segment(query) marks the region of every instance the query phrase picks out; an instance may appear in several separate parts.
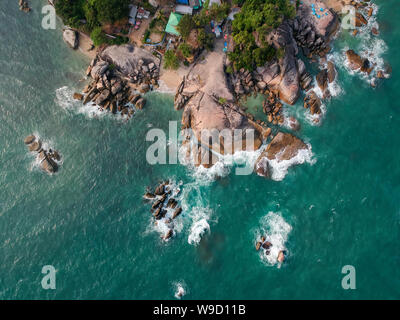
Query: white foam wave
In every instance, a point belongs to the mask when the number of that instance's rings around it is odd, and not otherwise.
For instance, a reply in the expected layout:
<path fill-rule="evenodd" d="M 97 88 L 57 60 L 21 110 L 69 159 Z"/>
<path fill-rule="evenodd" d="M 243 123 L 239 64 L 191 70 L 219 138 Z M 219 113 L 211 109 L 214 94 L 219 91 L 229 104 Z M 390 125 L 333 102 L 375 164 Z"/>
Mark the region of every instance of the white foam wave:
<path fill-rule="evenodd" d="M 187 294 L 187 286 L 184 281 L 178 281 L 173 283 L 174 292 L 174 296 L 176 299 L 180 299 Z"/>
<path fill-rule="evenodd" d="M 256 161 L 266 146 L 263 146 L 257 150 L 253 151 L 238 151 L 233 154 L 221 155 L 223 154 L 216 154 L 218 160 L 211 168 L 206 168 L 203 166 L 195 166 L 192 153 L 188 154 L 192 149 L 193 142 L 179 146 L 179 156 L 180 162 L 188 167 L 190 171 L 189 174 L 201 185 L 208 185 L 214 182 L 216 179 L 228 176 L 233 168 L 235 169 L 235 173 L 239 175 L 247 175 L 252 173 Z"/>
<path fill-rule="evenodd" d="M 202 238 L 205 233 L 210 232 L 210 226 L 208 222 L 210 218 L 208 210 L 205 208 L 200 207 L 197 207 L 193 208 L 191 213 L 193 221 L 191 226 L 190 231 L 188 238 L 188 243 L 194 245 L 195 245 L 199 244 Z"/>
<path fill-rule="evenodd" d="M 367 82 L 371 84 L 376 80 L 376 75 L 378 71 L 383 71 L 386 78 L 387 77 L 391 76 L 385 73 L 386 65 L 383 55 L 388 51 L 388 47 L 384 40 L 377 35 L 372 34 L 373 27 L 379 31 L 379 25 L 377 21 L 377 14 L 379 10 L 379 6 L 371 2 L 367 8 L 371 7 L 373 8 L 373 15 L 367 19 L 368 23 L 360 28 L 357 28 L 358 32 L 356 39 L 357 43 L 353 48 L 346 47 L 340 52 L 335 52 L 331 55 L 336 64 L 342 67 L 351 75 L 355 75 Z M 363 58 L 367 58 L 370 62 L 370 66 L 375 66 L 370 74 L 352 70 L 345 54 L 348 49 L 352 49 Z M 367 9 L 362 10 L 362 12 L 365 17 L 367 17 Z"/>
<path fill-rule="evenodd" d="M 101 118 L 105 117 L 110 116 L 117 120 L 127 120 L 127 116 L 123 116 L 119 113 L 115 114 L 102 110 L 102 108 L 93 102 L 89 102 L 85 105 L 80 101 L 73 98 L 74 91 L 70 88 L 67 85 L 56 90 L 56 103 L 66 111 L 73 112 L 84 115 L 89 118 Z M 135 112 L 137 111 L 132 104 L 128 104 L 129 107 L 133 108 Z"/>
<path fill-rule="evenodd" d="M 272 245 L 269 250 L 269 255 L 265 254 L 264 250 L 260 250 L 260 259 L 268 265 L 273 266 L 277 264 L 279 265 L 277 260 L 279 252 L 282 251 L 286 252 L 286 256 L 289 253 L 286 247 L 286 243 L 288 239 L 288 236 L 292 229 L 291 225 L 285 221 L 280 212 L 276 213 L 270 211 L 267 215 L 263 216 L 260 220 L 261 229 L 256 231 L 254 237 L 254 242 L 259 241 L 260 237 L 264 236 Z"/>
<path fill-rule="evenodd" d="M 308 143 L 308 149 L 303 149 L 299 150 L 295 157 L 288 160 L 282 160 L 280 161 L 276 159 L 271 160 L 267 159 L 268 162 L 272 170 L 272 174 L 271 178 L 276 181 L 282 181 L 288 173 L 288 169 L 292 166 L 305 163 L 306 162 L 312 165 L 316 163 L 316 159 L 312 157 L 315 155 L 312 152 L 312 146 Z"/>

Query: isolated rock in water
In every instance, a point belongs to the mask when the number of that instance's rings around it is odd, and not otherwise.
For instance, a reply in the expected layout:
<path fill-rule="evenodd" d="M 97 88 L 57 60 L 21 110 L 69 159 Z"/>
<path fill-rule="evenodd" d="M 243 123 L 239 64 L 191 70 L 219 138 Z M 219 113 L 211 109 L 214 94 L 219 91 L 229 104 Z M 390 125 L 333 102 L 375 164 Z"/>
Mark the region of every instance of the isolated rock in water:
<path fill-rule="evenodd" d="M 255 166 L 255 170 L 258 175 L 268 178 L 272 177 L 272 171 L 268 161 L 274 160 L 280 162 L 280 161 L 289 160 L 297 156 L 298 152 L 301 150 L 308 150 L 308 146 L 301 140 L 293 135 L 292 134 L 279 132 L 272 140 L 257 160 Z"/>
<path fill-rule="evenodd" d="M 321 109 L 320 108 L 322 104 L 321 100 L 320 99 L 316 94 L 314 91 L 310 91 L 306 96 L 304 99 L 304 106 L 305 108 L 309 108 L 312 115 L 321 113 Z"/>
<path fill-rule="evenodd" d="M 368 22 L 364 16 L 359 12 L 356 12 L 355 23 L 357 28 L 358 27 L 362 27 L 362 26 L 367 24 Z"/>
<path fill-rule="evenodd" d="M 65 29 L 63 32 L 63 38 L 66 43 L 73 49 L 76 49 L 79 45 L 78 33 L 75 31 L 71 29 Z"/>
<path fill-rule="evenodd" d="M 290 117 L 288 121 L 288 124 L 291 129 L 295 131 L 301 130 L 300 129 L 300 125 L 299 121 L 295 118 L 294 117 Z"/>
<path fill-rule="evenodd" d="M 35 141 L 36 137 L 34 135 L 30 135 L 28 136 L 24 139 L 24 143 L 26 144 L 30 144 Z"/>

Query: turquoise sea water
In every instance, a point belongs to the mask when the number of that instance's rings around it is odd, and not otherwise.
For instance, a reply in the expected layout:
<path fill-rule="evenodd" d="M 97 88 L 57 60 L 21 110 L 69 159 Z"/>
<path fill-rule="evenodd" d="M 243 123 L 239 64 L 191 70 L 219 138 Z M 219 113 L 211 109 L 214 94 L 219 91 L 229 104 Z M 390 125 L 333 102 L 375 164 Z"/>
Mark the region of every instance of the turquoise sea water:
<path fill-rule="evenodd" d="M 348 47 L 361 50 L 363 45 L 344 31 L 337 40 L 333 57 L 338 65 L 340 93 L 327 104 L 321 127 L 312 125 L 300 103 L 286 111 L 297 115 L 302 126 L 298 135 L 312 145 L 313 162 L 290 168 L 283 181 L 266 180 L 255 175 L 237 176 L 232 172 L 219 179 L 205 183 L 189 168 L 182 165 L 148 165 L 144 155 L 150 143 L 144 140 L 149 128 L 168 129 L 168 120 L 180 120 L 182 114 L 173 110 L 173 97 L 159 93 L 149 93 L 147 106 L 127 123 L 110 116 L 96 118 L 78 110 L 79 106 L 68 101 L 68 93 L 83 87 L 81 80 L 89 60 L 79 53 L 68 49 L 62 40 L 60 30 L 46 31 L 41 28 L 41 3 L 31 2 L 34 10 L 31 14 L 20 13 L 16 1 L 0 1 L 0 299 L 173 299 L 177 283 L 181 283 L 187 292 L 186 299 L 313 299 L 400 298 L 400 150 L 400 106 L 396 95 L 400 84 L 398 51 L 400 47 L 400 14 L 396 0 L 377 1 L 380 8 L 377 19 L 386 49 L 378 55 L 393 66 L 392 77 L 374 89 L 358 75 L 350 75 L 340 61 L 341 49 Z M 182 229 L 169 243 L 162 242 L 153 227 L 148 205 L 141 200 L 147 186 L 154 186 L 160 178 L 181 182 L 186 210 L 180 221 Z M 23 143 L 24 137 L 33 132 L 62 153 L 63 162 L 59 173 L 49 177 L 33 166 L 33 159 Z M 256 235 L 263 228 L 269 229 L 288 251 L 287 260 L 280 268 L 263 260 L 253 247 Z M 41 284 L 43 265 L 53 265 L 57 271 L 56 290 L 43 290 Z M 356 269 L 357 290 L 342 290 L 343 265 L 353 265 Z M 197 245 L 188 243 L 192 225 L 206 221 L 211 228 Z M 257 100 L 250 103 L 256 108 Z"/>

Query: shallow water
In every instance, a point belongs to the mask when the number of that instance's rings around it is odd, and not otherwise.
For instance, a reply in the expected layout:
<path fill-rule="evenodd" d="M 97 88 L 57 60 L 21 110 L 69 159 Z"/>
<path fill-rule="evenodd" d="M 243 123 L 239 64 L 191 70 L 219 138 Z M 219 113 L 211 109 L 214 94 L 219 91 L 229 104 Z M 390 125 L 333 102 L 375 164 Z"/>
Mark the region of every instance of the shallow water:
<path fill-rule="evenodd" d="M 83 87 L 84 71 L 89 61 L 79 53 L 68 49 L 62 40 L 60 30 L 47 31 L 40 28 L 40 3 L 31 2 L 34 10 L 31 14 L 20 13 L 16 3 L 0 3 L 0 211 L 0 299 L 100 299 L 173 299 L 179 284 L 187 291 L 183 299 L 274 299 L 313 298 L 317 299 L 400 298 L 399 262 L 400 190 L 399 146 L 400 108 L 395 95 L 400 84 L 399 70 L 400 28 L 396 23 L 400 18 L 396 0 L 377 1 L 380 7 L 377 19 L 386 49 L 380 56 L 394 67 L 392 77 L 374 89 L 358 75 L 350 75 L 337 55 L 339 95 L 326 103 L 326 111 L 321 126 L 313 126 L 300 102 L 286 111 L 299 117 L 302 127 L 298 135 L 312 146 L 314 161 L 290 168 L 283 181 L 267 180 L 253 175 L 237 177 L 232 170 L 221 179 L 205 180 L 184 165 L 149 165 L 144 155 L 150 143 L 144 139 L 149 128 L 168 129 L 168 120 L 180 120 L 182 114 L 173 110 L 173 98 L 165 94 L 149 93 L 147 106 L 127 123 L 111 116 L 94 116 L 60 98 L 61 87 L 72 92 Z M 153 227 L 148 205 L 141 198 L 147 186 L 154 186 L 161 178 L 182 181 L 182 204 L 186 209 L 180 220 L 182 228 L 171 241 L 164 243 Z M 23 143 L 24 136 L 36 132 L 63 155 L 63 163 L 57 175 L 49 176 L 32 167 L 33 159 Z M 261 257 L 254 247 L 255 238 L 262 230 L 274 235 L 288 252 L 287 261 L 280 267 Z M 40 285 L 43 265 L 54 265 L 57 271 L 57 289 L 46 291 Z M 343 290 L 341 268 L 350 264 L 357 269 L 357 290 Z M 335 53 L 347 47 L 359 50 L 363 46 L 343 31 L 335 43 Z M 199 242 L 196 226 L 209 224 Z"/>

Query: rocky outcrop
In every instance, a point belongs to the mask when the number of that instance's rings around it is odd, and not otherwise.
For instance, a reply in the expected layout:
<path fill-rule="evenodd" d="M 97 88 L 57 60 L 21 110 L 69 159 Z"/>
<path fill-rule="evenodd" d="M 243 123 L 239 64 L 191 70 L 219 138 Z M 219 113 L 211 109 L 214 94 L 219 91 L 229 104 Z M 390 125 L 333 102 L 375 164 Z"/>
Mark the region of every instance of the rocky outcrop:
<path fill-rule="evenodd" d="M 258 175 L 268 178 L 272 176 L 271 168 L 268 161 L 274 160 L 278 162 L 289 160 L 297 156 L 298 152 L 301 150 L 308 150 L 308 146 L 301 140 L 292 134 L 288 133 L 279 132 L 271 141 L 255 163 L 255 170 Z"/>
<path fill-rule="evenodd" d="M 60 154 L 56 151 L 51 150 L 53 149 L 46 150 L 42 148 L 42 142 L 37 137 L 33 135 L 29 135 L 24 139 L 24 143 L 27 145 L 30 152 L 36 152 L 36 157 L 40 164 L 40 168 L 48 174 L 52 174 L 58 171 L 58 164 L 61 159 Z"/>
<path fill-rule="evenodd" d="M 283 23 L 266 37 L 266 41 L 277 50 L 279 58 L 267 63 L 264 67 L 259 67 L 253 72 L 246 71 L 242 69 L 232 76 L 232 82 L 236 96 L 248 95 L 253 92 L 259 92 L 263 93 L 264 89 L 274 92 L 277 97 L 287 104 L 293 105 L 297 101 L 301 89 L 308 91 L 311 88 L 312 78 L 307 72 L 303 61 L 297 58 L 299 52 L 299 48 L 302 48 L 304 55 L 310 58 L 314 55 L 322 57 L 326 55 L 330 50 L 329 43 L 332 35 L 338 29 L 339 21 L 336 13 L 328 8 L 323 2 L 306 0 L 299 8 L 296 18 L 283 21 Z M 323 8 L 325 15 L 320 19 L 313 15 L 310 9 L 311 3 L 316 3 L 319 8 Z M 259 35 L 254 35 L 257 40 Z"/>
<path fill-rule="evenodd" d="M 116 68 L 121 75 L 128 78 L 131 83 L 138 84 L 152 84 L 153 80 L 157 82 L 159 77 L 159 70 L 160 60 L 150 52 L 146 50 L 130 44 L 118 46 L 115 45 L 106 48 L 98 55 L 98 62 L 106 62 Z M 92 77 L 95 76 L 92 72 Z"/>
<path fill-rule="evenodd" d="M 135 110 L 139 110 L 143 109 L 146 103 L 146 99 L 137 92 L 145 93 L 158 84 L 158 68 L 155 63 L 157 59 L 154 56 L 148 57 L 148 53 L 144 53 L 145 50 L 128 45 L 123 46 L 112 46 L 99 53 L 91 63 L 87 69 L 86 74 L 92 77 L 92 82 L 83 89 L 84 97 L 76 93 L 73 97 L 78 100 L 83 100 L 84 105 L 91 101 L 98 105 L 101 110 L 107 110 L 113 113 L 119 113 L 129 118 L 134 114 Z"/>
<path fill-rule="evenodd" d="M 65 29 L 63 32 L 63 39 L 67 45 L 71 47 L 73 49 L 77 49 L 79 45 L 79 36 L 77 31 L 70 29 Z"/>
<path fill-rule="evenodd" d="M 283 124 L 284 120 L 284 118 L 282 112 L 282 104 L 274 93 L 269 91 L 270 92 L 264 92 L 268 94 L 267 98 L 264 100 L 263 105 L 263 111 L 267 116 L 267 121 L 270 123 L 275 125 L 279 124 Z"/>
<path fill-rule="evenodd" d="M 212 166 L 218 158 L 215 154 L 231 154 L 237 151 L 249 148 L 246 131 L 251 130 L 254 134 L 254 149 L 258 149 L 263 141 L 269 134 L 268 128 L 255 121 L 238 106 L 232 93 L 224 69 L 224 55 L 215 52 L 208 54 L 206 60 L 193 66 L 178 88 L 175 98 L 175 109 L 184 109 L 182 120 L 182 129 L 190 129 L 193 134 L 188 138 L 196 143 L 191 144 L 193 148 L 192 159 L 195 165 Z M 236 129 L 242 130 L 240 135 L 234 134 Z M 188 140 L 185 144 L 190 145 Z"/>
<path fill-rule="evenodd" d="M 279 132 L 272 140 L 267 147 L 262 156 L 266 157 L 270 160 L 276 160 L 278 161 L 289 160 L 293 158 L 298 154 L 299 150 L 308 149 L 308 146 L 301 140 L 292 134 L 288 133 Z"/>
<path fill-rule="evenodd" d="M 18 5 L 19 3 L 19 10 L 20 10 L 27 13 L 31 11 L 31 9 L 28 4 L 28 2 L 23 0 L 19 0 Z"/>
<path fill-rule="evenodd" d="M 373 66 L 371 66 L 370 61 L 366 58 L 362 58 L 356 53 L 352 50 L 348 50 L 347 52 L 346 50 L 346 55 L 349 65 L 349 66 L 352 70 L 364 72 L 369 74 L 373 70 Z"/>
<path fill-rule="evenodd" d="M 267 241 L 265 236 L 261 236 L 259 240 L 258 242 L 257 240 L 255 247 L 256 247 L 256 251 L 262 251 L 264 255 L 269 256 L 271 252 L 271 247 L 272 249 L 273 245 L 270 241 Z M 277 262 L 282 263 L 284 262 L 285 258 L 285 252 L 284 250 L 280 250 L 277 257 Z"/>
<path fill-rule="evenodd" d="M 321 113 L 321 109 L 320 108 L 322 104 L 321 100 L 320 99 L 314 91 L 310 91 L 305 97 L 304 100 L 304 108 L 306 108 L 310 110 L 311 115 L 315 115 L 315 114 L 319 115 Z"/>
<path fill-rule="evenodd" d="M 150 201 L 151 205 L 151 210 L 155 225 L 163 224 L 164 228 L 161 230 L 168 230 L 163 232 L 161 238 L 165 241 L 173 237 L 174 233 L 174 220 L 182 213 L 182 209 L 175 197 L 179 194 L 179 190 L 175 189 L 172 189 L 172 185 L 171 185 L 169 180 L 162 182 L 155 187 L 153 191 L 147 191 L 144 196 L 144 200 Z"/>

